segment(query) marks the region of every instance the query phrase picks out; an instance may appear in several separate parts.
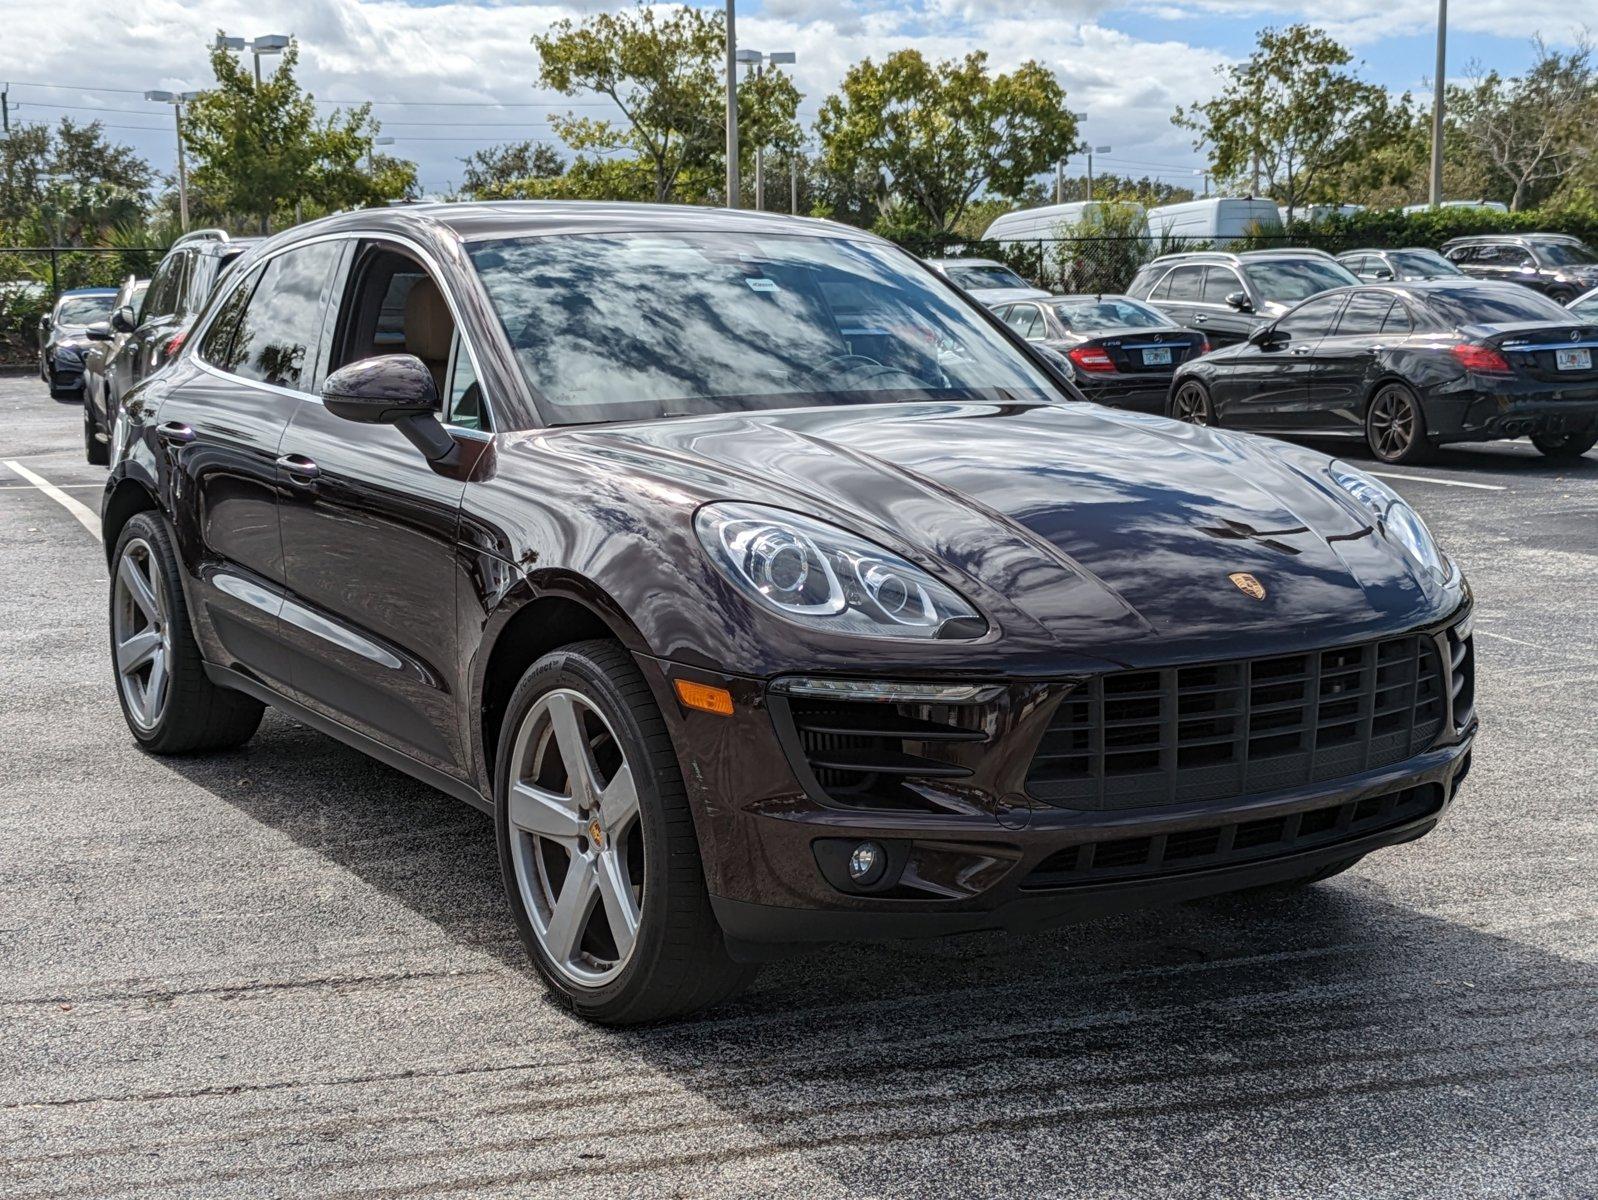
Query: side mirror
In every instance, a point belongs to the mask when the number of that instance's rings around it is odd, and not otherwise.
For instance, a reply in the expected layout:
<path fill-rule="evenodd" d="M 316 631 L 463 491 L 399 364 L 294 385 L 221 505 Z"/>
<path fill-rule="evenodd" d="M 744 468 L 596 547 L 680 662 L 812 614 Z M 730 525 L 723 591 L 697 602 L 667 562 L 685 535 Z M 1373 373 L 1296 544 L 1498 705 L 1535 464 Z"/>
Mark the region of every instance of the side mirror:
<path fill-rule="evenodd" d="M 1225 302 L 1227 306 L 1239 312 L 1253 312 L 1253 306 L 1246 292 L 1236 291 L 1225 296 Z"/>
<path fill-rule="evenodd" d="M 431 463 L 448 467 L 459 457 L 458 447 L 436 418 L 441 403 L 431 371 L 415 356 L 408 354 L 390 354 L 357 361 L 337 370 L 324 381 L 321 393 L 325 408 L 335 416 L 362 424 L 393 424 Z"/>
<path fill-rule="evenodd" d="M 1374 273 L 1374 279 L 1378 281 L 1389 281 L 1393 279 L 1394 275 L 1393 271 L 1387 268 L 1377 268 Z"/>
<path fill-rule="evenodd" d="M 114 311 L 110 319 L 110 328 L 116 332 L 130 334 L 136 330 L 136 315 L 131 305 L 123 305 Z"/>
<path fill-rule="evenodd" d="M 105 321 L 97 321 L 85 326 L 85 335 L 89 340 L 103 342 L 111 340 L 113 334 L 109 323 Z"/>
<path fill-rule="evenodd" d="M 1264 325 L 1250 332 L 1247 339 L 1249 344 L 1266 349 L 1285 343 L 1287 339 L 1279 333 L 1274 325 Z"/>

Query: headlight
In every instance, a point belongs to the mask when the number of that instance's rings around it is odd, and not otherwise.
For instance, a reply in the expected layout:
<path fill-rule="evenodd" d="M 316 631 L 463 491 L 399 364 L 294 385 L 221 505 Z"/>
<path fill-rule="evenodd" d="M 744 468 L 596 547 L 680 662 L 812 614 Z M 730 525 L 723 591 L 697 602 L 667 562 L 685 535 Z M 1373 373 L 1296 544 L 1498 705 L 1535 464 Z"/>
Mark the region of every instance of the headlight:
<path fill-rule="evenodd" d="M 1332 479 L 1370 513 L 1379 531 L 1402 547 L 1418 565 L 1431 572 L 1439 579 L 1446 577 L 1449 568 L 1423 520 L 1398 494 L 1371 476 L 1340 461 L 1334 461 L 1329 469 Z"/>
<path fill-rule="evenodd" d="M 977 637 L 987 630 L 985 620 L 961 596 L 900 556 L 841 528 L 780 509 L 744 503 L 720 503 L 704 506 L 695 517 L 696 534 L 714 562 L 739 589 L 759 603 L 787 617 L 819 629 L 859 636 L 912 638 Z"/>

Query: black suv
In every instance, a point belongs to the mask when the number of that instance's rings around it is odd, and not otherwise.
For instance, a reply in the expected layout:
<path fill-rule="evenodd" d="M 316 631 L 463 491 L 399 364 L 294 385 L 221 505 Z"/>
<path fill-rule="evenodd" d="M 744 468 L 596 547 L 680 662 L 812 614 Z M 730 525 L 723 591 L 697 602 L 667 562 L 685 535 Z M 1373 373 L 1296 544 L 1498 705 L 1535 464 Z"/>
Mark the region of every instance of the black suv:
<path fill-rule="evenodd" d="M 1331 255 L 1312 249 L 1244 251 L 1240 253 L 1194 252 L 1163 255 L 1142 268 L 1128 289 L 1129 296 L 1152 303 L 1176 323 L 1204 333 L 1215 347 L 1238 343 L 1303 300 L 1328 290 L 1360 282 Z"/>
<path fill-rule="evenodd" d="M 1584 292 L 1598 285 L 1598 255 L 1576 237 L 1559 234 L 1525 234 L 1521 235 L 1481 235 L 1456 238 L 1443 244 L 1442 253 L 1466 275 L 1476 278 L 1519 283 L 1544 293 L 1560 304 L 1567 304 Z"/>
<path fill-rule="evenodd" d="M 218 228 L 190 232 L 177 240 L 157 267 L 137 309 L 125 304 L 112 312 L 109 325 L 114 335 L 125 335 L 109 360 L 103 364 L 104 388 L 85 390 L 85 429 L 86 455 L 91 462 L 104 462 L 114 413 L 127 391 L 173 358 L 225 269 L 260 239 L 234 239 Z"/>

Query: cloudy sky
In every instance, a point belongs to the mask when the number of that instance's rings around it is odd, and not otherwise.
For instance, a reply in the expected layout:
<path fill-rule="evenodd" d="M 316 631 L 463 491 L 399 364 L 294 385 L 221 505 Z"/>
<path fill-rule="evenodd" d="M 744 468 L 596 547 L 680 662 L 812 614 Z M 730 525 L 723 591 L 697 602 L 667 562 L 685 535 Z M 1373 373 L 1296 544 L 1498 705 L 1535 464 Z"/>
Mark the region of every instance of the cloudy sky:
<path fill-rule="evenodd" d="M 174 149 L 169 110 L 141 100 L 143 89 L 194 89 L 208 83 L 207 45 L 218 28 L 232 35 L 293 34 L 302 42 L 301 80 L 321 102 L 371 101 L 396 151 L 417 162 L 425 189 L 442 190 L 460 177 L 460 157 L 478 147 L 526 137 L 554 140 L 547 119 L 574 103 L 534 88 L 536 65 L 529 38 L 557 19 L 621 5 L 590 0 L 555 5 L 374 0 L 125 0 L 108 10 L 102 0 L 0 0 L 0 81 L 8 81 L 15 120 L 95 119 L 169 171 Z M 1400 91 L 1424 89 L 1432 70 L 1435 0 L 1345 0 L 1335 7 L 1292 0 L 849 0 L 740 0 L 738 24 L 740 46 L 796 52 L 806 122 L 852 61 L 913 45 L 934 56 L 954 56 L 982 47 L 1000 68 L 1034 56 L 1058 71 L 1073 109 L 1090 114 L 1083 131 L 1096 144 L 1112 146 L 1103 168 L 1191 184 L 1199 157 L 1169 119 L 1172 109 L 1211 93 L 1217 65 L 1246 55 L 1259 27 L 1302 20 L 1321 24 L 1355 48 L 1370 77 Z M 1509 73 L 1524 68 L 1537 33 L 1554 45 L 1571 42 L 1584 4 L 1560 0 L 1455 0 L 1450 6 L 1450 76 L 1477 60 Z"/>

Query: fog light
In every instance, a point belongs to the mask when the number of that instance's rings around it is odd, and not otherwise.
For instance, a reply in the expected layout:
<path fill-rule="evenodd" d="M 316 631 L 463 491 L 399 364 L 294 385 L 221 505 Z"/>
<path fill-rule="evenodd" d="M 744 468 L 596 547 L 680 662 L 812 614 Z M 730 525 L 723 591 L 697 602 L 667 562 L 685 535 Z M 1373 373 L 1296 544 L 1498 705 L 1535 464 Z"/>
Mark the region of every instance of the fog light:
<path fill-rule="evenodd" d="M 868 886 L 879 880 L 887 866 L 887 854 L 883 847 L 874 842 L 866 841 L 856 846 L 851 854 L 848 864 L 849 878 L 857 885 Z"/>

